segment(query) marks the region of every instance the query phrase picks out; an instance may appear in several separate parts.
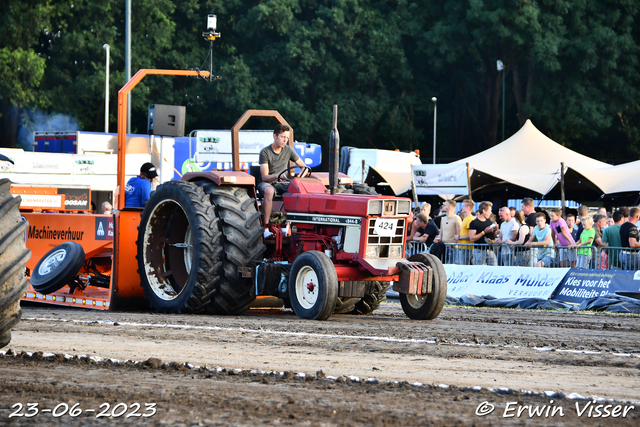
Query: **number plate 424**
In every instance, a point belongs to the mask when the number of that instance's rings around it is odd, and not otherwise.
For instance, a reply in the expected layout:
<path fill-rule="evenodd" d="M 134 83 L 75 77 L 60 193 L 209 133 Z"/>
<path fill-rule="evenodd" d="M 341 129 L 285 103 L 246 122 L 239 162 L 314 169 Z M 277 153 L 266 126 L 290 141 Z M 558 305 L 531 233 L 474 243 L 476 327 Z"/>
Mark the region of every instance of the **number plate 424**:
<path fill-rule="evenodd" d="M 392 219 L 386 218 L 376 218 L 374 229 L 374 233 L 380 236 L 391 237 L 395 236 L 398 220 L 397 218 Z"/>

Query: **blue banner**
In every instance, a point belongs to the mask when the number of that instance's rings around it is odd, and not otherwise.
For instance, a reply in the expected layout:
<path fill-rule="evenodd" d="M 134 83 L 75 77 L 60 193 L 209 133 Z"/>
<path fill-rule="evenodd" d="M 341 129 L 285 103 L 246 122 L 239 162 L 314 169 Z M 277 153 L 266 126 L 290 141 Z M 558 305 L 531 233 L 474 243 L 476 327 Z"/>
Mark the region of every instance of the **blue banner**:
<path fill-rule="evenodd" d="M 640 291 L 640 271 L 608 270 L 592 270 L 570 269 L 562 282 L 550 299 L 552 299 L 574 304 L 578 304 L 587 299 L 593 298 L 616 292 L 636 292 Z"/>

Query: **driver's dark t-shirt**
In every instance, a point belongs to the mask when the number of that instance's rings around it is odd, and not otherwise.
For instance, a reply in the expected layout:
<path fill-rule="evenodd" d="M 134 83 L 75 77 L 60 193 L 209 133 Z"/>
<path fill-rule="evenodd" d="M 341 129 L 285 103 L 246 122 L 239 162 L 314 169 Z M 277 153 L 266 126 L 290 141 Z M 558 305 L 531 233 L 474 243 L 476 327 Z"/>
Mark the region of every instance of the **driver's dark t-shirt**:
<path fill-rule="evenodd" d="M 289 166 L 289 161 L 296 162 L 299 158 L 299 156 L 291 146 L 285 144 L 280 153 L 275 153 L 271 144 L 261 149 L 259 157 L 259 165 L 267 164 L 269 168 L 268 174 L 271 175 L 285 171 Z"/>

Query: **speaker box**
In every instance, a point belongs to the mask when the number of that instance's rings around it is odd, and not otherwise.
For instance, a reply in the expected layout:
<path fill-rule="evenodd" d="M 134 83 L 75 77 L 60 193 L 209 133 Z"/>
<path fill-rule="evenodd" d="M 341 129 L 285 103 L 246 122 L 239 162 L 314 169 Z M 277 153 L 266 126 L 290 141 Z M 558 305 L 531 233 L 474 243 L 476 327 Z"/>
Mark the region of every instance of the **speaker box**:
<path fill-rule="evenodd" d="M 149 104 L 148 117 L 148 134 L 151 135 L 168 136 L 179 137 L 184 136 L 185 123 L 186 107 L 182 106 L 155 104 Z"/>

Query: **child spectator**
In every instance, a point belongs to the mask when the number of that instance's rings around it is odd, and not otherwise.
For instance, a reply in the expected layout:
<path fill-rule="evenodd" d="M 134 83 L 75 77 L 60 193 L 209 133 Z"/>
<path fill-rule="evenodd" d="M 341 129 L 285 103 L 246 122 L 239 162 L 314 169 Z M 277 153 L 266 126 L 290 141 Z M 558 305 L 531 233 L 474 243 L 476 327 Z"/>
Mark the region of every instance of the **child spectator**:
<path fill-rule="evenodd" d="M 576 219 L 574 214 L 569 213 L 568 215 L 567 213 L 566 220 L 567 226 L 569 230 L 574 241 L 574 242 L 578 240 L 579 238 L 578 233 L 577 235 L 578 227 L 576 224 Z"/>
<path fill-rule="evenodd" d="M 563 211 L 560 209 L 555 209 L 551 211 L 551 218 L 550 227 L 552 232 L 552 236 L 554 244 L 554 248 L 561 247 L 558 252 L 560 264 L 563 267 L 567 267 L 567 261 L 574 265 L 575 259 L 575 251 L 567 248 L 575 243 L 575 241 L 570 232 L 567 224 L 561 215 Z"/>
<path fill-rule="evenodd" d="M 580 240 L 575 243 L 572 247 L 579 248 L 577 254 L 577 268 L 587 268 L 593 253 L 591 247 L 595 238 L 595 231 L 593 227 L 594 220 L 590 217 L 585 217 L 581 219 L 581 223 L 583 230 L 580 236 Z"/>
<path fill-rule="evenodd" d="M 530 248 L 534 246 L 542 246 L 543 248 L 538 251 L 536 267 L 541 267 L 550 266 L 552 258 L 552 253 L 551 246 L 553 246 L 551 228 L 546 223 L 546 215 L 542 212 L 538 212 L 536 215 L 536 225 L 533 230 L 532 236 L 525 245 L 525 246 Z"/>

